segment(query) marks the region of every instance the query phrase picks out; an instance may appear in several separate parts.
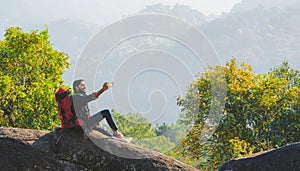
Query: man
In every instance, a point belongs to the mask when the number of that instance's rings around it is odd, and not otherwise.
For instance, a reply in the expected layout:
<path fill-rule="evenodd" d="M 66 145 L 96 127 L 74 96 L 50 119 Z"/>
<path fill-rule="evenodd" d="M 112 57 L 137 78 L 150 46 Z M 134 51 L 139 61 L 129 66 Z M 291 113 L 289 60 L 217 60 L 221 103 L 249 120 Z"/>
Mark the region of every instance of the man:
<path fill-rule="evenodd" d="M 99 123 L 101 121 L 105 118 L 110 127 L 113 131 L 113 137 L 120 139 L 125 139 L 122 133 L 120 133 L 111 113 L 109 110 L 103 110 L 91 116 L 89 108 L 88 103 L 98 98 L 101 94 L 107 90 L 112 87 L 112 83 L 108 82 L 105 82 L 100 90 L 91 94 L 87 95 L 86 89 L 86 85 L 83 79 L 78 79 L 80 80 L 75 80 L 73 83 L 73 87 L 74 93 L 72 96 L 73 105 L 75 110 L 76 115 L 79 120 L 83 121 L 83 126 L 84 130 L 90 130 L 96 127 Z"/>

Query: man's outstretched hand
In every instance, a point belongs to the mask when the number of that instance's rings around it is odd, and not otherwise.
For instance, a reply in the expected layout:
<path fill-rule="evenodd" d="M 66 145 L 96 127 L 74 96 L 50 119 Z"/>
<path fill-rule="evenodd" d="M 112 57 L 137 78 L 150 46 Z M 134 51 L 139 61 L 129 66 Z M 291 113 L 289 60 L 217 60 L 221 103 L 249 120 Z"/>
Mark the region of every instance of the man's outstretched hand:
<path fill-rule="evenodd" d="M 94 93 L 96 98 L 98 98 L 103 92 L 107 90 L 113 86 L 113 83 L 111 82 L 105 82 L 103 85 L 102 89 L 101 89 L 97 92 Z"/>
<path fill-rule="evenodd" d="M 112 87 L 113 86 L 112 82 L 106 82 L 103 84 L 103 88 L 101 88 L 105 91 Z"/>

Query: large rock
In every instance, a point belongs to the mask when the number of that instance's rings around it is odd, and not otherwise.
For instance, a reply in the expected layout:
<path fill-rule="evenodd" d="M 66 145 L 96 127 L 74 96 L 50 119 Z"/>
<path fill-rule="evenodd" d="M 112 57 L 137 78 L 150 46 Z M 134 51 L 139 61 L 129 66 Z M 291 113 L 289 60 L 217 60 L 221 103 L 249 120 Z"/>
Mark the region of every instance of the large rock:
<path fill-rule="evenodd" d="M 300 143 L 295 143 L 277 149 L 266 151 L 261 153 L 257 153 L 247 157 L 232 160 L 225 163 L 220 167 L 219 171 L 300 171 Z"/>
<path fill-rule="evenodd" d="M 137 146 L 137 145 L 121 142 L 110 138 L 97 131 L 91 131 L 87 138 L 81 131 L 67 130 L 63 131 L 63 136 L 59 146 L 53 146 L 53 132 L 14 128 L 0 128 L 0 170 L 111 170 L 115 171 L 122 170 L 187 170 L 191 171 L 196 169 L 174 159 L 165 156 L 157 152 Z"/>

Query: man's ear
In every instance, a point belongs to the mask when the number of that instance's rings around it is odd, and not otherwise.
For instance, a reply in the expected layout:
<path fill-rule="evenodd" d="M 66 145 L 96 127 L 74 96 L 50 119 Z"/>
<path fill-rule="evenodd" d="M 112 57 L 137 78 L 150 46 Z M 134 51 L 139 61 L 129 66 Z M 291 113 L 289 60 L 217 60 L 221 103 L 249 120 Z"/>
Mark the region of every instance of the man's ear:
<path fill-rule="evenodd" d="M 75 86 L 75 92 L 78 92 L 78 88 L 79 90 L 78 86 Z"/>

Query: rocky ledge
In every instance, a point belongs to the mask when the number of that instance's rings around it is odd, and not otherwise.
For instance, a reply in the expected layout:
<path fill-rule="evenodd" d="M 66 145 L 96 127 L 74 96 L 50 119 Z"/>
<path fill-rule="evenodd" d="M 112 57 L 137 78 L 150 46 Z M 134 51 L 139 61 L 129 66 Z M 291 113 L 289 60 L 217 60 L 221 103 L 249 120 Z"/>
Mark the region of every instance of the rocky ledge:
<path fill-rule="evenodd" d="M 198 170 L 179 161 L 163 155 L 157 152 L 132 144 L 118 141 L 104 135 L 97 131 L 92 131 L 86 136 L 80 131 L 68 130 L 64 130 L 62 138 L 58 146 L 54 146 L 53 139 L 53 132 L 16 128 L 0 128 L 0 149 L 1 153 L 0 158 L 0 170 L 62 170 L 66 171 L 70 170 L 74 171 L 79 170 L 110 170 L 114 171 L 123 170 L 145 170 L 149 171 L 166 170 L 181 170 L 193 171 Z"/>
<path fill-rule="evenodd" d="M 300 171 L 300 142 L 296 143 L 290 144 L 280 148 L 266 151 L 259 153 L 253 154 L 253 155 L 228 161 L 228 162 L 224 163 L 220 168 L 219 171 Z"/>

